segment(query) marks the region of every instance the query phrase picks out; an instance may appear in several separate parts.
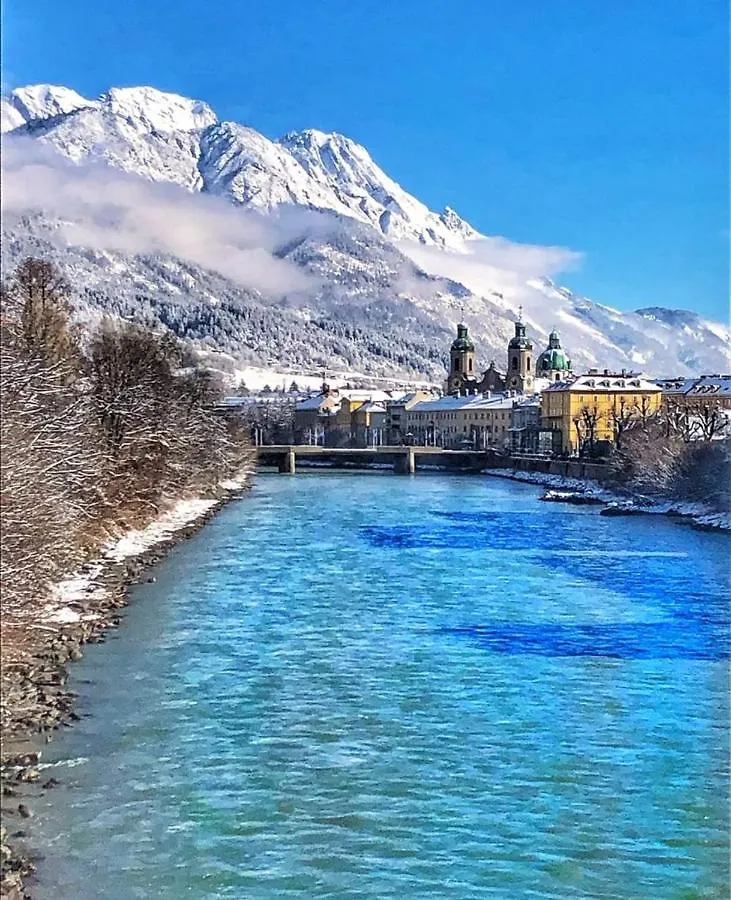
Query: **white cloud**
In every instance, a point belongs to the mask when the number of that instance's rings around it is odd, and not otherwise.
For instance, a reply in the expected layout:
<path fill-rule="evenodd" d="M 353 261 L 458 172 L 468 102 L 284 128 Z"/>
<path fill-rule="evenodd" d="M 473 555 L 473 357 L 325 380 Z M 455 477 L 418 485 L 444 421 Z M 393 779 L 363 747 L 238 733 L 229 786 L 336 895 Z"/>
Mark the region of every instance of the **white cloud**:
<path fill-rule="evenodd" d="M 582 260 L 582 254 L 567 248 L 516 243 L 501 237 L 487 237 L 467 242 L 464 253 L 452 252 L 407 241 L 399 242 L 399 249 L 430 275 L 450 278 L 462 284 L 475 294 L 496 300 L 495 293 L 503 296 L 503 305 L 511 308 L 522 302 L 525 295 L 527 282 L 541 276 L 551 277 L 576 268 Z"/>
<path fill-rule="evenodd" d="M 96 249 L 129 253 L 167 253 L 197 265 L 214 270 L 244 286 L 268 294 L 279 295 L 312 287 L 312 279 L 294 265 L 273 255 L 274 248 L 286 237 L 291 224 L 232 206 L 221 198 L 190 194 L 176 186 L 152 183 L 133 175 L 124 174 L 100 164 L 75 165 L 31 139 L 15 137 L 4 142 L 2 158 L 2 207 L 4 213 L 18 214 L 39 210 L 49 217 L 63 221 L 60 235 L 68 244 L 89 246 Z"/>

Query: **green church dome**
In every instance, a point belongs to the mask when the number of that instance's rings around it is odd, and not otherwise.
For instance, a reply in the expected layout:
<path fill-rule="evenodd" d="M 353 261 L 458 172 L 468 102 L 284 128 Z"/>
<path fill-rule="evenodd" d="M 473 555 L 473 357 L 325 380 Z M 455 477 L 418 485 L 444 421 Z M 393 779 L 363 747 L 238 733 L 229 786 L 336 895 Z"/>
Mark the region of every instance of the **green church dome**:
<path fill-rule="evenodd" d="M 535 369 L 536 375 L 540 377 L 541 372 L 547 372 L 552 370 L 561 371 L 571 371 L 571 362 L 565 352 L 561 347 L 559 337 L 557 331 L 552 331 L 549 337 L 549 347 L 541 353 L 537 359 Z"/>

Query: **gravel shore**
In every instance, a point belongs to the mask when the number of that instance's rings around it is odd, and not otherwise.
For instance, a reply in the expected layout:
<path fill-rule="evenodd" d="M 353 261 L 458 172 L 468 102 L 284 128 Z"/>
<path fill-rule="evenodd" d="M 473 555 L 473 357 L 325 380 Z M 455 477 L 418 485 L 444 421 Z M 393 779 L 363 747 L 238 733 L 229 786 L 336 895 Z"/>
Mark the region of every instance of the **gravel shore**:
<path fill-rule="evenodd" d="M 33 801 L 57 784 L 54 778 L 45 779 L 38 767 L 44 745 L 52 740 L 57 729 L 78 720 L 74 694 L 65 688 L 68 663 L 82 659 L 84 644 L 103 642 L 106 631 L 120 624 L 120 609 L 126 605 L 128 586 L 147 579 L 147 570 L 162 559 L 170 549 L 196 533 L 229 501 L 243 494 L 249 487 L 248 477 L 236 482 L 224 482 L 214 498 L 187 503 L 188 519 L 179 522 L 168 514 L 131 537 L 125 536 L 100 557 L 88 563 L 65 584 L 67 589 L 58 593 L 56 605 L 45 609 L 40 617 L 26 623 L 12 625 L 28 652 L 22 662 L 3 663 L 1 692 L 0 771 L 2 826 L 0 833 L 0 896 L 5 900 L 22 900 L 32 897 L 32 873 L 41 849 L 33 844 Z"/>
<path fill-rule="evenodd" d="M 731 512 L 721 512 L 706 504 L 683 501 L 653 499 L 623 495 L 608 489 L 597 482 L 552 474 L 500 468 L 484 470 L 484 474 L 542 486 L 548 489 L 542 500 L 580 504 L 605 505 L 600 514 L 620 516 L 645 515 L 665 515 L 701 530 L 731 532 Z"/>

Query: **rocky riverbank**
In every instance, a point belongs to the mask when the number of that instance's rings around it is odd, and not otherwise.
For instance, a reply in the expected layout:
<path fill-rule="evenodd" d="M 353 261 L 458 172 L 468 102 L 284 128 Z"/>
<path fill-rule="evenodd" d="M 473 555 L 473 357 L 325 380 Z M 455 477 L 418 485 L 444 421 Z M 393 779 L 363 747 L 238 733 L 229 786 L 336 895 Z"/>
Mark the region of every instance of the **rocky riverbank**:
<path fill-rule="evenodd" d="M 214 496 L 179 502 L 145 528 L 125 534 L 67 580 L 56 585 L 47 605 L 28 620 L 3 625 L 13 630 L 3 638 L 16 640 L 23 651 L 18 661 L 3 661 L 0 710 L 0 773 L 3 828 L 0 834 L 0 896 L 5 900 L 22 900 L 32 895 L 32 874 L 38 850 L 33 843 L 33 800 L 58 784 L 52 777 L 45 781 L 38 766 L 45 744 L 51 741 L 57 729 L 78 719 L 74 694 L 66 689 L 67 664 L 82 658 L 84 643 L 104 641 L 105 632 L 120 623 L 120 611 L 127 601 L 127 587 L 148 578 L 147 569 L 161 560 L 170 549 L 202 528 L 227 502 L 245 492 L 249 485 L 248 473 L 237 480 L 222 482 Z"/>
<path fill-rule="evenodd" d="M 666 515 L 703 530 L 713 530 L 731 532 L 731 513 L 719 511 L 706 504 L 672 500 L 664 500 L 626 495 L 608 489 L 593 481 L 543 473 L 500 468 L 483 470 L 485 474 L 543 486 L 548 489 L 541 500 L 571 503 L 578 505 L 604 505 L 599 514 L 620 516 L 643 515 Z"/>

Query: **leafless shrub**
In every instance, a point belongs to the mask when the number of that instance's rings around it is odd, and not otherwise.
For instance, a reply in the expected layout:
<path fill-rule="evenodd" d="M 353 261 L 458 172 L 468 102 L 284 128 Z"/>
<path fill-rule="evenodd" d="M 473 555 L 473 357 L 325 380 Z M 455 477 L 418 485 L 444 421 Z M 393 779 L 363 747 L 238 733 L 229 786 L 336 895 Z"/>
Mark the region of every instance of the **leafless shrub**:
<path fill-rule="evenodd" d="M 731 440 L 688 440 L 687 418 L 680 410 L 673 409 L 670 416 L 663 412 L 644 419 L 640 417 L 628 426 L 624 433 L 621 450 L 615 453 L 610 462 L 616 484 L 636 494 L 657 498 L 704 502 L 720 510 L 729 510 L 731 498 Z"/>
<path fill-rule="evenodd" d="M 2 570 L 2 613 L 5 624 L 34 613 L 45 601 L 50 583 L 71 571 L 121 523 L 148 521 L 166 500 L 209 489 L 250 462 L 250 450 L 244 432 L 212 413 L 221 389 L 210 376 L 191 367 L 181 371 L 181 352 L 174 340 L 128 324 L 103 323 L 82 355 L 79 341 L 69 326 L 69 288 L 50 264 L 28 258 L 2 290 L 0 317 L 0 466 Z"/>

